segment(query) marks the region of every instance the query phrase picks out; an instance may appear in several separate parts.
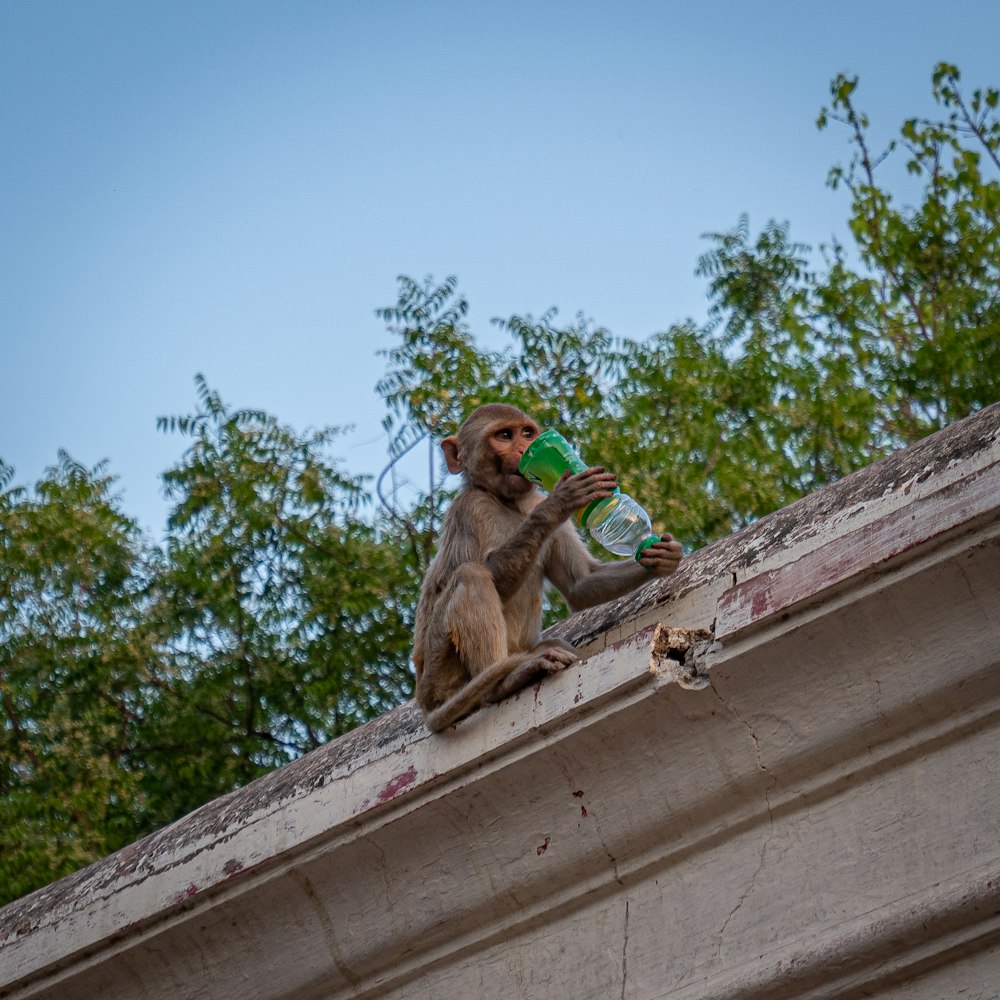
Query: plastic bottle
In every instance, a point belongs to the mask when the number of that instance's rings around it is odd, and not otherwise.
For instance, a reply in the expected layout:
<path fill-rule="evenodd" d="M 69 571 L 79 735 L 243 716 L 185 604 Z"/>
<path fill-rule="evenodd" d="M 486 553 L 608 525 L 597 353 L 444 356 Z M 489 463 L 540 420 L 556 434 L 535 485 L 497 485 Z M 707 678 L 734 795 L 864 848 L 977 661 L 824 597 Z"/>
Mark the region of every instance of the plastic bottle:
<path fill-rule="evenodd" d="M 652 531 L 650 519 L 645 510 L 631 497 L 623 493 L 619 493 L 612 497 L 599 502 L 587 517 L 585 525 L 591 536 L 609 551 L 620 556 L 632 555 L 638 562 L 646 548 L 660 540 Z"/>
<path fill-rule="evenodd" d="M 645 548 L 661 539 L 652 532 L 650 518 L 643 508 L 632 498 L 616 489 L 614 496 L 593 502 L 576 513 L 575 519 L 579 525 L 586 528 L 595 540 L 614 554 L 625 556 L 632 555 L 638 562 Z M 558 431 L 550 429 L 540 434 L 525 451 L 519 464 L 519 473 L 550 493 L 566 470 L 576 475 L 589 467 Z"/>

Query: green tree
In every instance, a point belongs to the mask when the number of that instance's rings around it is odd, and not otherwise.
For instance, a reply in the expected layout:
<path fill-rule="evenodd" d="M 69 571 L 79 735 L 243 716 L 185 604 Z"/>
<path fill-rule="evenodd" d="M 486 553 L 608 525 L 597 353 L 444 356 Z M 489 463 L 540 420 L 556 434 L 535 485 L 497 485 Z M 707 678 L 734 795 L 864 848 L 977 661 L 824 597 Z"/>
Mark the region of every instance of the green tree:
<path fill-rule="evenodd" d="M 157 562 L 133 520 L 123 514 L 103 465 L 88 470 L 61 453 L 59 464 L 48 470 L 32 492 L 10 486 L 13 470 L 0 463 L 0 749 L 0 903 L 68 873 L 128 843 L 144 830 L 144 801 L 135 765 L 136 739 L 146 711 L 142 696 L 155 654 L 143 622 L 148 606 L 146 587 Z"/>
<path fill-rule="evenodd" d="M 408 663 L 411 596 L 406 563 L 358 512 L 366 498 L 360 481 L 343 475 L 324 455 L 335 432 L 326 430 L 300 436 L 263 412 L 231 409 L 198 377 L 199 411 L 193 415 L 160 419 L 161 429 L 181 432 L 193 441 L 181 462 L 163 476 L 172 503 L 164 566 L 156 581 L 152 613 L 164 653 L 154 681 L 158 692 L 146 729 L 144 786 L 149 812 L 164 822 L 317 746 L 406 699 L 412 687 Z"/>
<path fill-rule="evenodd" d="M 845 185 L 851 198 L 850 228 L 863 269 L 857 274 L 847 266 L 844 248 L 836 245 L 830 275 L 816 290 L 817 305 L 830 322 L 851 329 L 868 383 L 879 401 L 878 429 L 893 444 L 905 442 L 954 421 L 996 400 L 1000 383 L 1000 122 L 997 117 L 998 89 L 975 89 L 968 98 L 960 90 L 960 73 L 956 66 L 941 62 L 933 72 L 932 87 L 941 118 L 905 120 L 898 140 L 877 156 L 870 149 L 868 117 L 854 104 L 858 80 L 839 75 L 831 85 L 832 106 L 820 113 L 820 128 L 835 120 L 849 129 L 855 152 L 849 164 L 831 171 L 831 186 Z M 891 193 L 878 184 L 878 171 L 901 148 L 905 153 L 907 170 L 921 186 L 917 204 L 898 206 Z"/>

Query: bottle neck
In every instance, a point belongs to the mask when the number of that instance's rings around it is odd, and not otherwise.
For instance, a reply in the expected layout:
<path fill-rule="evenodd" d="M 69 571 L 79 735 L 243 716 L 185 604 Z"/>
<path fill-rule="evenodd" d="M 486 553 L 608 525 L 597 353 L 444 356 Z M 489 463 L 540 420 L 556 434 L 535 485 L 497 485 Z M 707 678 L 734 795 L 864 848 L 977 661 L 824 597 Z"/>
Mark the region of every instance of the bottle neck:
<path fill-rule="evenodd" d="M 578 525 L 584 528 L 589 528 L 595 526 L 590 523 L 592 519 L 599 523 L 600 518 L 595 518 L 595 514 L 604 509 L 612 504 L 617 496 L 621 495 L 620 489 L 616 487 L 613 497 L 594 501 L 577 512 L 574 517 Z"/>

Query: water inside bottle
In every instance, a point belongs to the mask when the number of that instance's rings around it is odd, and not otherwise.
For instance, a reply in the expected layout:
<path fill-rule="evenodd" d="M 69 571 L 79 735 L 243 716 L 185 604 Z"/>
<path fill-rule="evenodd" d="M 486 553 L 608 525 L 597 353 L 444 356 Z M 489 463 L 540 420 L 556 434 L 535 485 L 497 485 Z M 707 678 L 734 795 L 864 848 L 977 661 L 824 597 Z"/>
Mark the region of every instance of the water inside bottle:
<path fill-rule="evenodd" d="M 632 555 L 640 543 L 651 535 L 651 528 L 648 518 L 643 509 L 624 494 L 604 501 L 593 511 L 587 521 L 587 528 L 596 540 L 614 554 L 624 556 Z"/>

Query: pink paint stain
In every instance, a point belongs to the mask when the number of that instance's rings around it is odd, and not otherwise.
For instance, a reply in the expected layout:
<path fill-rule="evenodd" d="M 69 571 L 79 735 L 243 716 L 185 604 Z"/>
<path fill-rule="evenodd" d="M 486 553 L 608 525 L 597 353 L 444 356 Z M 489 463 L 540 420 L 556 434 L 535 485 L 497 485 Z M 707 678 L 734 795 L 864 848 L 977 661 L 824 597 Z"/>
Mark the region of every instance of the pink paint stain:
<path fill-rule="evenodd" d="M 770 591 L 765 589 L 757 591 L 753 594 L 751 602 L 751 620 L 755 620 L 763 615 L 770 610 Z"/>
<path fill-rule="evenodd" d="M 175 903 L 181 903 L 190 898 L 198 894 L 200 888 L 192 883 L 182 892 L 177 894 L 175 897 Z"/>
<path fill-rule="evenodd" d="M 401 792 L 413 784 L 417 779 L 417 772 L 415 766 L 411 764 L 409 768 L 389 781 L 380 792 L 377 797 L 376 801 L 380 804 L 386 803 L 394 798 Z"/>

